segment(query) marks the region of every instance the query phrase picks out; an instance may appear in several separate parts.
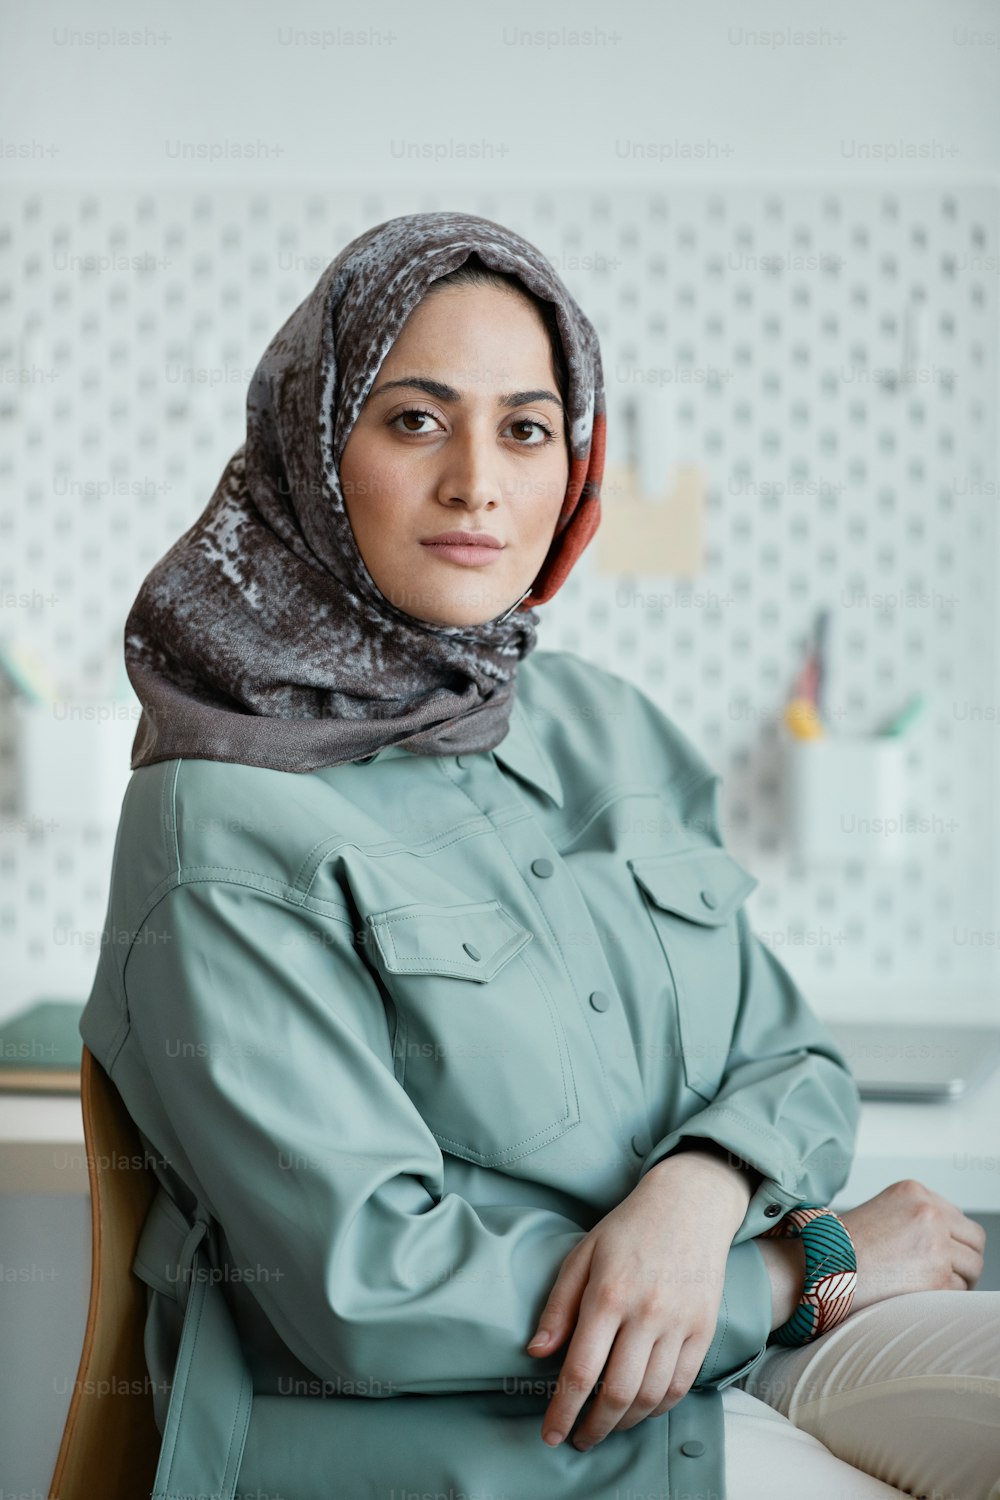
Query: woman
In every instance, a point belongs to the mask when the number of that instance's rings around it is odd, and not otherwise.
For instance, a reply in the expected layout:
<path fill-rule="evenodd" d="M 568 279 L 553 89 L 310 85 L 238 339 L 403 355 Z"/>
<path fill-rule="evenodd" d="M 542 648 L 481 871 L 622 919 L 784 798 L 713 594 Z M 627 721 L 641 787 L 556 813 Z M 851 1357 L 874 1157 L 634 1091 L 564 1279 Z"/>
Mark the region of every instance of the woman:
<path fill-rule="evenodd" d="M 720 841 L 714 772 L 644 693 L 570 653 L 536 651 L 537 606 L 554 596 L 598 525 L 605 401 L 596 333 L 540 253 L 507 228 L 466 214 L 427 213 L 390 220 L 351 242 L 268 347 L 248 392 L 247 435 L 206 510 L 147 577 L 125 625 L 128 672 L 144 706 L 118 838 L 107 921 L 129 941 L 103 953 L 80 1029 L 140 1127 L 162 1183 L 134 1267 L 150 1287 L 146 1347 L 163 1444 L 156 1492 L 391 1497 L 421 1492 L 541 1497 L 792 1494 L 892 1495 L 939 1479 L 972 1500 L 994 1458 L 920 1442 L 930 1410 L 873 1446 L 882 1421 L 870 1399 L 837 1444 L 867 1444 L 860 1468 L 780 1413 L 811 1390 L 828 1349 L 860 1357 L 847 1390 L 858 1389 L 891 1324 L 894 1296 L 917 1343 L 964 1328 L 984 1378 L 975 1330 L 991 1301 L 944 1296 L 974 1286 L 982 1269 L 983 1229 L 919 1183 L 900 1182 L 849 1214 L 816 1214 L 847 1179 L 859 1110 L 849 1068 L 782 967 L 750 931 L 743 903 L 755 883 Z M 834 1241 L 840 1298 L 822 1303 L 820 1338 L 785 1350 L 768 1336 L 801 1338 L 809 1250 L 814 1216 Z M 842 1384 L 842 1360 L 822 1369 L 828 1390 Z"/>

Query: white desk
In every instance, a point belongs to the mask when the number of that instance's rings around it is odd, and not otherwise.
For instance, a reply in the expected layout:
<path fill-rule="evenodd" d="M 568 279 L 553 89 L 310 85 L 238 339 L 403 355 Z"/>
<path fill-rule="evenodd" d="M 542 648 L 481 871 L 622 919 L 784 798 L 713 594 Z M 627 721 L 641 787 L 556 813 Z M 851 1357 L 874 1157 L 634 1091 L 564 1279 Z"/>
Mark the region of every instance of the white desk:
<path fill-rule="evenodd" d="M 89 1189 L 80 1096 L 74 1095 L 0 1093 L 0 1193 L 88 1194 Z"/>
<path fill-rule="evenodd" d="M 1000 1213 L 1000 1075 L 1000 1070 L 965 1100 L 930 1104 L 863 1103 L 856 1155 L 849 1180 L 832 1205 L 846 1209 L 872 1197 L 894 1181 L 912 1176 L 970 1213 Z M 79 1097 L 0 1094 L 0 1192 L 87 1193 L 88 1183 Z"/>
<path fill-rule="evenodd" d="M 891 1183 L 908 1177 L 917 1179 L 970 1214 L 1000 1213 L 1000 1070 L 995 1070 L 991 1077 L 964 1099 L 928 1104 L 863 1102 L 854 1163 L 847 1184 L 830 1206 L 848 1208 L 869 1199 Z"/>

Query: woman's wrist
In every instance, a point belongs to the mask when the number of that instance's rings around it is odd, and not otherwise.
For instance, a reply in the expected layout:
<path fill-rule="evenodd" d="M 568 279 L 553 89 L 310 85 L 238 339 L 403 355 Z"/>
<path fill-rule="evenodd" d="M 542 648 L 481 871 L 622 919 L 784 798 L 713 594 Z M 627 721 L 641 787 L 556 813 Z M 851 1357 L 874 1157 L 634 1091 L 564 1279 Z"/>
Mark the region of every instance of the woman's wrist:
<path fill-rule="evenodd" d="M 734 1221 L 733 1228 L 734 1233 L 742 1222 L 756 1183 L 751 1180 L 751 1172 L 759 1181 L 759 1175 L 749 1168 L 739 1165 L 728 1153 L 713 1142 L 695 1139 L 693 1144 L 680 1147 L 650 1168 L 643 1180 L 671 1178 L 688 1182 L 702 1182 L 711 1194 L 714 1206 L 720 1206 L 720 1201 L 727 1201 Z"/>
<path fill-rule="evenodd" d="M 692 1154 L 713 1157 L 731 1168 L 737 1178 L 748 1185 L 748 1202 L 763 1179 L 763 1174 L 728 1148 L 707 1137 L 693 1136 L 682 1136 L 667 1159 L 671 1159 L 676 1155 L 688 1155 Z"/>
<path fill-rule="evenodd" d="M 771 1281 L 772 1299 L 772 1332 L 790 1319 L 799 1303 L 805 1283 L 805 1250 L 800 1236 L 786 1238 L 764 1239 L 758 1236 L 754 1241 L 763 1256 Z"/>

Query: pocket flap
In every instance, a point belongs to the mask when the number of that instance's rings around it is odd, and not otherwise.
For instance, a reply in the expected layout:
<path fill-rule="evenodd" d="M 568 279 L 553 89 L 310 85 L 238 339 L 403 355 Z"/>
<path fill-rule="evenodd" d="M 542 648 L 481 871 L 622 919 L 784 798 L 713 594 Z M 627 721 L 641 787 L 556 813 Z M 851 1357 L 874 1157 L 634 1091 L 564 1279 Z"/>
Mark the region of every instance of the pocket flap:
<path fill-rule="evenodd" d="M 444 906 L 426 903 L 412 903 L 367 916 L 385 969 L 395 973 L 430 973 L 487 982 L 532 939 L 533 934 L 510 916 L 499 900 Z"/>
<path fill-rule="evenodd" d="M 727 922 L 759 882 L 724 849 L 715 846 L 683 850 L 678 853 L 630 858 L 627 863 L 634 876 L 656 905 L 702 925 L 719 926 Z"/>

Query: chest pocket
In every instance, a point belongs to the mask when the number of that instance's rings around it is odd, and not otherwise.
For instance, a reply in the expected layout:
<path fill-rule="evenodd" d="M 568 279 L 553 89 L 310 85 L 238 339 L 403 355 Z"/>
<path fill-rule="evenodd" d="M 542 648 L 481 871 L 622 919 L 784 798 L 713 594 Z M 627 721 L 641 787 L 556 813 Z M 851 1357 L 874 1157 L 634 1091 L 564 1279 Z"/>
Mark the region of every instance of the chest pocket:
<path fill-rule="evenodd" d="M 688 1087 L 708 1101 L 714 1098 L 725 1070 L 739 1002 L 741 972 L 737 912 L 758 882 L 723 848 L 701 847 L 670 854 L 635 857 L 626 861 L 641 889 L 673 982 L 685 1079 Z"/>
<path fill-rule="evenodd" d="M 373 938 L 372 957 L 397 1011 L 393 1050 L 395 1075 L 445 1151 L 484 1165 L 507 1164 L 551 1142 L 579 1121 L 579 1108 L 564 1027 L 529 949 L 534 935 L 515 920 L 497 900 L 450 905 L 413 903 L 366 916 Z"/>

